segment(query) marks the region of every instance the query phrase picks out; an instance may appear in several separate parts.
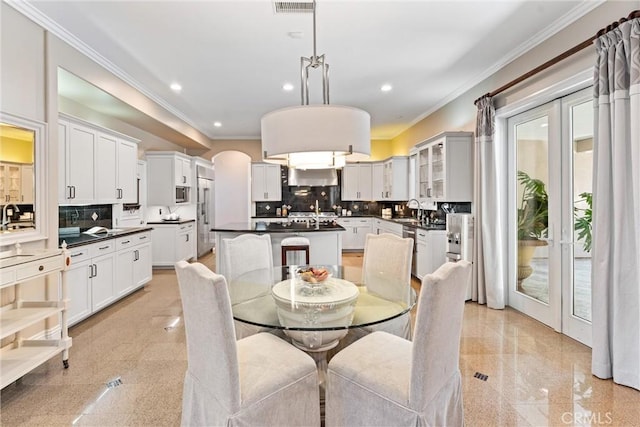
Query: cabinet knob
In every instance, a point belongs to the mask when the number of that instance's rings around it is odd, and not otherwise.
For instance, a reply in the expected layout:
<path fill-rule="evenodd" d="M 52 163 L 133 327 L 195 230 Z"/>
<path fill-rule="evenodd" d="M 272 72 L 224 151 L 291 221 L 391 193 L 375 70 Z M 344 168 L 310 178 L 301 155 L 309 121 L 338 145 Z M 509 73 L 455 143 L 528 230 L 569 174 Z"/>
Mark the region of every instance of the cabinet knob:
<path fill-rule="evenodd" d="M 38 268 L 39 271 L 43 271 L 44 270 L 44 266 L 42 265 L 41 264 Z"/>

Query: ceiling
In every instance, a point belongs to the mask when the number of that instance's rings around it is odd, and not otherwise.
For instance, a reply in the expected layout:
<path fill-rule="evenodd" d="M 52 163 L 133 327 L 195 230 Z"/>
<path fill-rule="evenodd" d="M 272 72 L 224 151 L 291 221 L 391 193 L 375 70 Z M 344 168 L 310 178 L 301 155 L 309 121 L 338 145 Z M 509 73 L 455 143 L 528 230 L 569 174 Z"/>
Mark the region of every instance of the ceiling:
<path fill-rule="evenodd" d="M 28 2 L 37 10 L 92 50 L 121 78 L 212 139 L 259 139 L 261 117 L 272 110 L 300 104 L 300 57 L 313 55 L 313 22 L 311 13 L 276 14 L 272 0 L 158 1 L 64 1 L 48 0 Z M 521 54 L 593 8 L 601 2 L 509 0 L 493 1 L 317 0 L 317 55 L 325 54 L 330 67 L 330 103 L 357 107 L 371 113 L 372 139 L 391 139 L 430 113 L 470 88 Z M 72 78 L 60 85 L 61 94 L 96 109 L 107 109 L 108 102 L 90 93 L 91 85 L 81 90 L 74 86 Z M 311 103 L 321 103 L 319 70 L 311 70 Z M 182 89 L 178 94 L 168 87 L 173 82 L 181 83 Z M 286 93 L 281 87 L 287 82 L 293 84 L 294 90 Z M 392 84 L 392 91 L 381 92 L 382 84 Z M 223 126 L 214 127 L 216 120 Z"/>

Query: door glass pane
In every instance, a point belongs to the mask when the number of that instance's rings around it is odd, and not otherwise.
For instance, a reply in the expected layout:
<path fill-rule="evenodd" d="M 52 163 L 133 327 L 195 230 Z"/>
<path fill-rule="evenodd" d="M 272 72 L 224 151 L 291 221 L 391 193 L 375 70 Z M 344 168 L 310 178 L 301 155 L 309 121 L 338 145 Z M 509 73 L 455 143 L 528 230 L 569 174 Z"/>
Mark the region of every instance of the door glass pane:
<path fill-rule="evenodd" d="M 547 192 L 549 177 L 548 152 L 548 117 L 544 116 L 517 125 L 514 131 L 517 157 L 517 202 L 518 266 L 517 291 L 544 303 L 549 304 L 549 274 L 548 251 L 546 239 L 548 222 Z"/>
<path fill-rule="evenodd" d="M 593 132 L 593 101 L 589 101 L 575 106 L 571 110 L 571 133 L 573 140 L 573 163 L 574 241 L 572 303 L 572 314 L 585 320 L 591 321 L 591 206 L 592 184 Z"/>

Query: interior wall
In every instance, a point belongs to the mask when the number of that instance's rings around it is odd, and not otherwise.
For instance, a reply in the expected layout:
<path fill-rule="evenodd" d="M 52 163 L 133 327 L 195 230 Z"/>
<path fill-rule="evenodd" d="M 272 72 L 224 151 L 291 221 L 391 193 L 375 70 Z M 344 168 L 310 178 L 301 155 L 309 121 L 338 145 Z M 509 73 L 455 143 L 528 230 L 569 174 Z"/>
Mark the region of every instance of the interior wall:
<path fill-rule="evenodd" d="M 250 217 L 250 166 L 252 159 L 245 153 L 238 151 L 225 151 L 216 155 L 213 159 L 215 174 L 215 189 L 214 214 L 215 226 L 237 222 Z"/>
<path fill-rule="evenodd" d="M 589 38 L 611 23 L 625 17 L 632 11 L 640 8 L 640 1 L 607 1 L 564 29 L 513 61 L 470 89 L 415 124 L 392 140 L 394 153 L 407 154 L 410 148 L 416 144 L 444 131 L 475 131 L 476 109 L 474 101 L 483 95 L 494 90 Z M 567 79 L 582 71 L 592 68 L 595 62 L 595 48 L 589 47 L 498 96 L 494 100 L 496 108 L 522 100 L 553 84 Z"/>

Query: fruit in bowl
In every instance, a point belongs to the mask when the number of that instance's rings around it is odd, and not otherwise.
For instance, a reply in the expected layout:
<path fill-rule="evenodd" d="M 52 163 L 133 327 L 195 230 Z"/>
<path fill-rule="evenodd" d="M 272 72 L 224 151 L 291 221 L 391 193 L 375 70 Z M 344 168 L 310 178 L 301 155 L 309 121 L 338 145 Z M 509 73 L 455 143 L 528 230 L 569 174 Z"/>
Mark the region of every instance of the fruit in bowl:
<path fill-rule="evenodd" d="M 307 268 L 302 268 L 297 271 L 300 278 L 306 282 L 311 283 L 318 283 L 323 281 L 332 276 L 326 268 L 310 267 Z"/>

